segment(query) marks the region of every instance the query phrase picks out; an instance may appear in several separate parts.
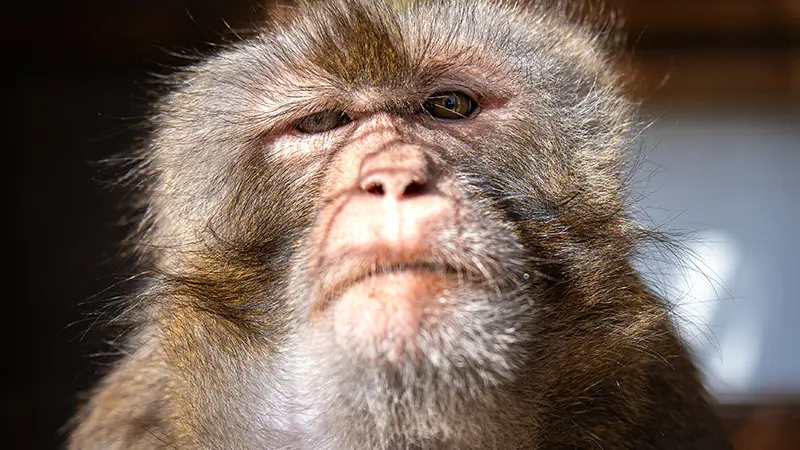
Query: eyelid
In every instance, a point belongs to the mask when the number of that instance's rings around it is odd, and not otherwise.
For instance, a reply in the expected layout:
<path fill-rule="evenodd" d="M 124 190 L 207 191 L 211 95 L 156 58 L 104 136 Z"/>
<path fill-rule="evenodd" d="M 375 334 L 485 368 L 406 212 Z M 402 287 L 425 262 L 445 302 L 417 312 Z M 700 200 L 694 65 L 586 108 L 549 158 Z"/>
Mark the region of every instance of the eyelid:
<path fill-rule="evenodd" d="M 437 94 L 443 93 L 456 92 L 462 92 L 466 94 L 473 99 L 476 103 L 481 104 L 485 98 L 483 96 L 478 94 L 470 88 L 464 85 L 457 83 L 448 83 L 446 84 L 437 85 L 432 89 L 430 90 L 426 99 Z"/>
<path fill-rule="evenodd" d="M 293 122 L 292 128 L 298 132 L 304 134 L 317 134 L 330 131 L 352 122 L 352 119 L 346 112 L 338 110 L 321 110 L 323 111 L 312 112 L 299 118 Z M 314 123 L 314 118 L 318 119 L 318 123 Z"/>

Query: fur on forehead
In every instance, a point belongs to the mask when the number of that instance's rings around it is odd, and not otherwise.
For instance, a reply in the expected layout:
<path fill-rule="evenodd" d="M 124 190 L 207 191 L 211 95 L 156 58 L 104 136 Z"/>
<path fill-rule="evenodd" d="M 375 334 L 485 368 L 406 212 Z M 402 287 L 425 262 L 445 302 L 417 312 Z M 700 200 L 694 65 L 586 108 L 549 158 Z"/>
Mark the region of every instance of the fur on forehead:
<path fill-rule="evenodd" d="M 564 7 L 546 10 L 537 4 L 524 8 L 517 4 L 500 1 L 477 0 L 471 1 L 436 1 L 398 0 L 388 1 L 333 0 L 329 1 L 302 1 L 275 19 L 274 28 L 263 38 L 273 51 L 283 53 L 282 62 L 288 62 L 293 72 L 321 82 L 339 94 L 374 90 L 390 90 L 396 96 L 418 97 L 451 74 L 480 74 L 482 78 L 501 75 L 510 68 L 499 58 L 530 57 L 531 41 L 539 40 L 564 25 L 568 15 Z"/>

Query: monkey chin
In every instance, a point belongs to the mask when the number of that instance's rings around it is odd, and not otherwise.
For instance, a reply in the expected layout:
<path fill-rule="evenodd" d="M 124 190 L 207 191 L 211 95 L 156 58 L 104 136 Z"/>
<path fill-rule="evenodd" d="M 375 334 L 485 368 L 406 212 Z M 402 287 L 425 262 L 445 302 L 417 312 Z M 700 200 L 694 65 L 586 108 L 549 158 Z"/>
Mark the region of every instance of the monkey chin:
<path fill-rule="evenodd" d="M 419 268 L 406 268 L 371 275 L 349 286 L 331 306 L 331 317 L 336 344 L 341 347 L 351 349 L 358 357 L 376 362 L 381 360 L 395 364 L 405 361 L 413 362 L 421 360 L 419 341 L 422 333 L 432 333 L 428 326 L 436 323 L 443 313 L 449 288 L 455 283 L 451 275 Z"/>

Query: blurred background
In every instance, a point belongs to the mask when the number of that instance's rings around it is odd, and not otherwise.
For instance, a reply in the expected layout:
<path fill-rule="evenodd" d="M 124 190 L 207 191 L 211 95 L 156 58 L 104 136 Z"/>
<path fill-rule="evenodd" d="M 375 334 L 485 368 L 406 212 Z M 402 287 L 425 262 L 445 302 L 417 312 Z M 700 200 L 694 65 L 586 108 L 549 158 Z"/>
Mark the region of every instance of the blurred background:
<path fill-rule="evenodd" d="M 800 443 L 800 283 L 798 227 L 800 212 L 800 0 L 610 0 L 605 3 L 625 16 L 629 54 L 621 58 L 635 76 L 634 90 L 644 101 L 644 115 L 652 123 L 644 134 L 641 150 L 647 157 L 635 187 L 640 196 L 639 213 L 663 228 L 695 231 L 686 244 L 692 252 L 684 270 L 669 269 L 657 252 L 643 258 L 642 269 L 676 298 L 685 333 L 694 346 L 712 390 L 717 395 L 737 450 L 796 449 Z M 246 28 L 265 13 L 256 0 L 139 0 L 134 2 L 87 0 L 65 2 L 8 0 L 0 17 L 0 44 L 2 51 L 2 144 L 7 157 L 2 176 L 3 190 L 11 203 L 2 223 L 7 249 L 4 339 L 11 353 L 10 368 L 3 371 L 5 440 L 13 448 L 56 448 L 63 442 L 58 432 L 75 408 L 77 393 L 91 385 L 104 363 L 103 329 L 90 314 L 119 291 L 112 287 L 130 272 L 116 258 L 117 244 L 125 235 L 118 206 L 126 193 L 109 187 L 110 175 L 97 162 L 130 148 L 137 137 L 135 125 L 146 112 L 153 73 L 169 73 L 170 67 L 186 63 L 175 55 L 189 49 L 210 51 L 215 43 L 235 38 L 229 29 Z"/>

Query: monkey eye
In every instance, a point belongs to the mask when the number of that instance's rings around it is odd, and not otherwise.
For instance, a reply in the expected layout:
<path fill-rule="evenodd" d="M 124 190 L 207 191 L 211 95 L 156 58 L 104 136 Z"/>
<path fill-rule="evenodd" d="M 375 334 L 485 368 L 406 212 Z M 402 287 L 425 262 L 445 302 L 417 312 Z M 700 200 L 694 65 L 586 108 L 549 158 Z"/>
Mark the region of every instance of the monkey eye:
<path fill-rule="evenodd" d="M 427 98 L 423 105 L 423 109 L 433 117 L 441 119 L 456 120 L 468 118 L 474 113 L 478 106 L 476 101 L 466 93 L 458 91 L 452 91 L 450 92 L 439 92 L 434 94 Z"/>
<path fill-rule="evenodd" d="M 313 114 L 300 118 L 295 124 L 295 129 L 301 132 L 310 134 L 315 133 L 320 133 L 328 131 L 344 125 L 352 121 L 348 115 L 340 111 L 325 111 Z"/>

